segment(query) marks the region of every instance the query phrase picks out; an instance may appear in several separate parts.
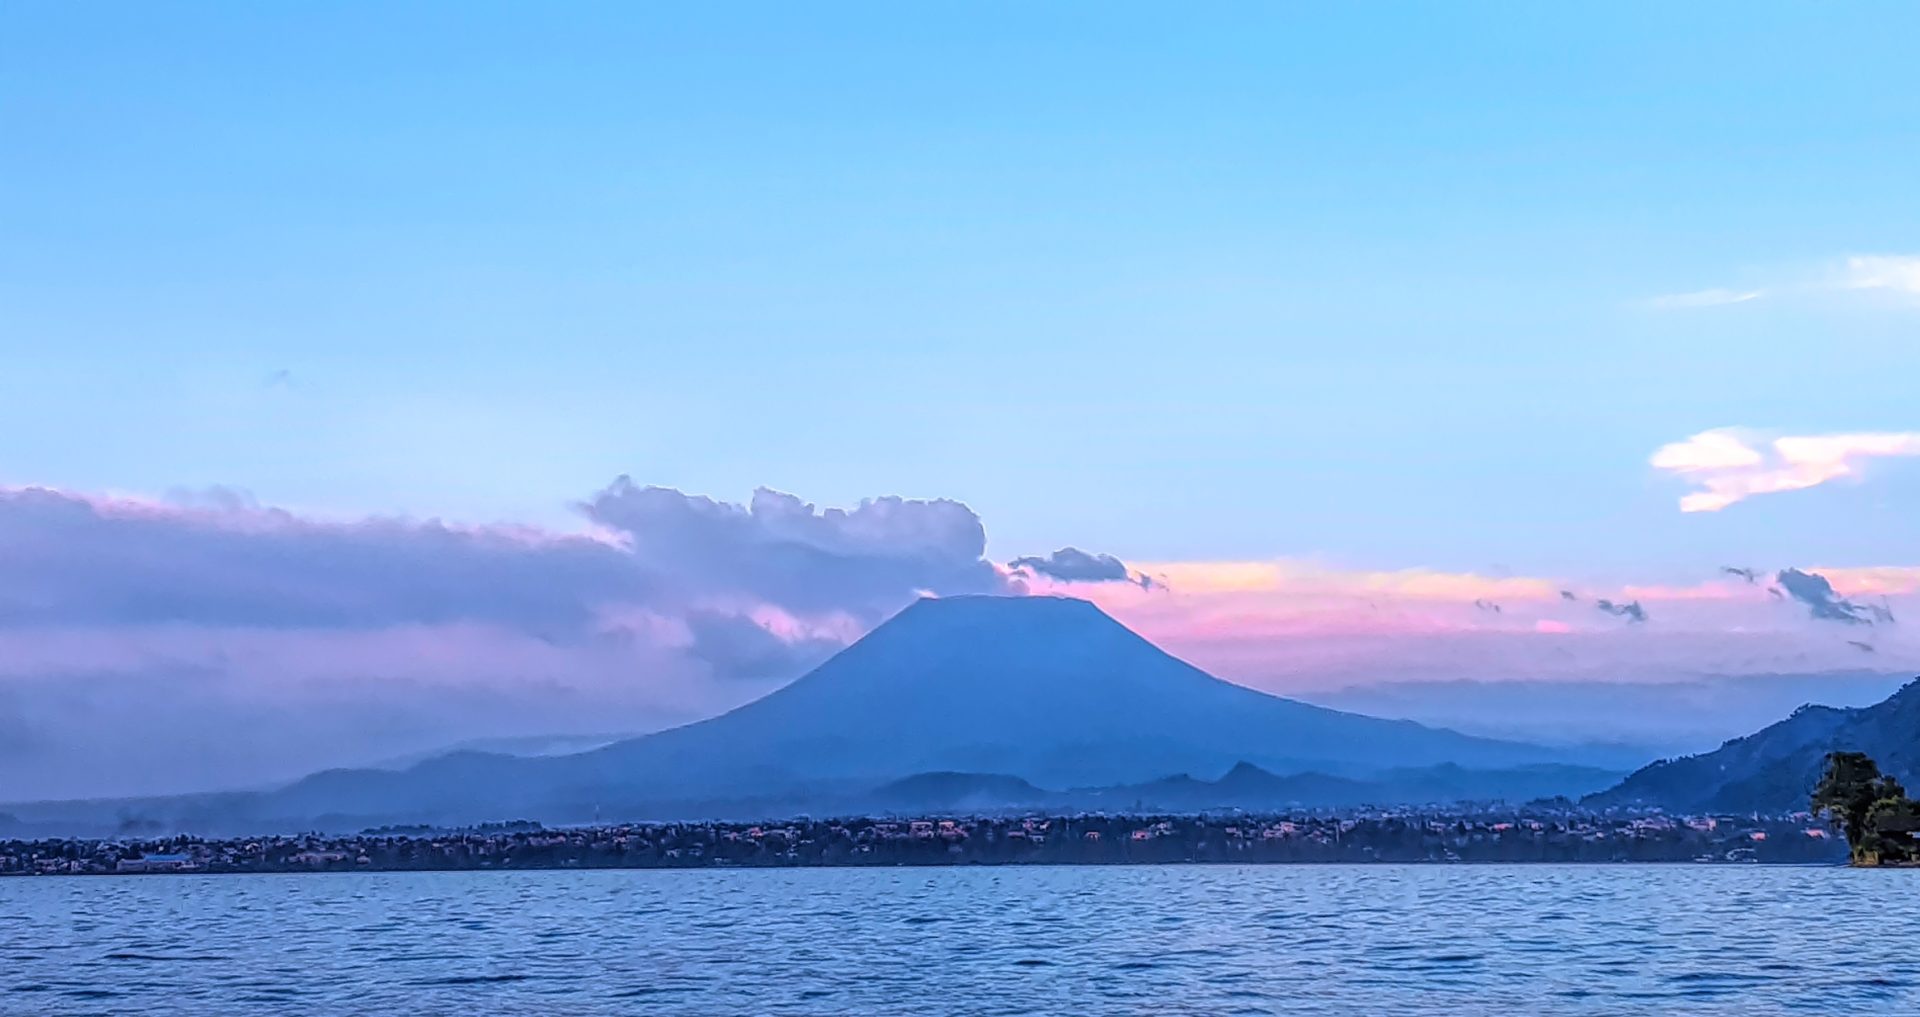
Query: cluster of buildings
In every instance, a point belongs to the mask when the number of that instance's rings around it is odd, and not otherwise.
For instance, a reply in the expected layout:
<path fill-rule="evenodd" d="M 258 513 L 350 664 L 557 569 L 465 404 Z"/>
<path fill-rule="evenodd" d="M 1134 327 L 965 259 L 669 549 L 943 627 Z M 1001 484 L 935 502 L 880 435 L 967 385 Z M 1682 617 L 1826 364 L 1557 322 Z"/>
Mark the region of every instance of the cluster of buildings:
<path fill-rule="evenodd" d="M 1106 814 L 805 819 L 775 823 L 683 822 L 548 828 L 528 822 L 458 830 L 370 830 L 357 834 L 208 839 L 187 836 L 147 839 L 0 841 L 0 875 L 776 866 L 1005 864 L 1377 862 L 1825 862 L 1845 859 L 1845 847 L 1825 825 L 1808 814 L 1781 816 L 1672 816 L 1658 813 L 1596 814 L 1568 810 L 1471 814 L 1410 811 L 1289 815 L 1226 814 L 1169 816 Z"/>

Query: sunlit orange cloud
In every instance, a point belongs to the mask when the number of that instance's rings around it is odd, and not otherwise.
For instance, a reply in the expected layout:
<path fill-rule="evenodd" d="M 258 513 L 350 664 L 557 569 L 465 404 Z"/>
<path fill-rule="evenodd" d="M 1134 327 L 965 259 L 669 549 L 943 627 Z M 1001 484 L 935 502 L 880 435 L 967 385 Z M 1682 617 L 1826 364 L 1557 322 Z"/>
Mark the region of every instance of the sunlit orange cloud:
<path fill-rule="evenodd" d="M 1418 569 L 1390 571 L 1342 570 L 1315 563 L 1262 561 L 1149 563 L 1137 567 L 1164 585 L 1149 589 L 1123 584 L 1067 584 L 1053 591 L 1089 598 L 1156 643 L 1222 676 L 1278 691 L 1378 680 L 1572 678 L 1611 680 L 1663 680 L 1702 674 L 1920 667 L 1920 641 L 1894 625 L 1875 630 L 1872 657 L 1848 641 L 1862 634 L 1809 618 L 1805 607 L 1767 592 L 1767 585 L 1719 578 L 1688 585 L 1655 584 L 1596 586 L 1540 577 L 1499 577 Z M 1843 595 L 1920 593 L 1920 567 L 1821 570 Z M 1597 609 L 1597 600 L 1643 604 L 1649 620 L 1640 625 Z"/>
<path fill-rule="evenodd" d="M 1547 579 L 1484 576 L 1470 573 L 1450 573 L 1421 569 L 1385 571 L 1349 571 L 1291 561 L 1217 561 L 1138 564 L 1138 570 L 1183 593 L 1200 594 L 1253 591 L 1321 596 L 1336 592 L 1357 595 L 1389 594 L 1424 599 L 1471 601 L 1478 599 L 1553 599 L 1561 587 Z"/>
<path fill-rule="evenodd" d="M 1817 568 L 1809 570 L 1826 577 L 1840 594 L 1850 596 L 1879 595 L 1893 596 L 1920 593 L 1920 566 L 1881 566 L 1877 567 L 1833 568 Z"/>
<path fill-rule="evenodd" d="M 1425 569 L 1385 570 L 1342 570 L 1319 565 L 1285 561 L 1145 563 L 1139 566 L 1140 572 L 1154 577 L 1176 592 L 1198 596 L 1239 593 L 1257 593 L 1316 601 L 1339 596 L 1400 599 L 1462 604 L 1487 601 L 1510 605 L 1532 601 L 1552 604 L 1562 600 L 1560 590 L 1578 590 L 1585 598 L 1655 601 L 1761 601 L 1770 599 L 1766 582 L 1752 583 L 1733 578 L 1717 578 L 1684 585 L 1666 583 L 1593 586 L 1569 580 L 1535 577 L 1493 577 L 1472 573 L 1450 573 Z M 1896 595 L 1920 593 L 1920 566 L 1814 567 L 1805 570 L 1825 576 L 1842 595 Z"/>

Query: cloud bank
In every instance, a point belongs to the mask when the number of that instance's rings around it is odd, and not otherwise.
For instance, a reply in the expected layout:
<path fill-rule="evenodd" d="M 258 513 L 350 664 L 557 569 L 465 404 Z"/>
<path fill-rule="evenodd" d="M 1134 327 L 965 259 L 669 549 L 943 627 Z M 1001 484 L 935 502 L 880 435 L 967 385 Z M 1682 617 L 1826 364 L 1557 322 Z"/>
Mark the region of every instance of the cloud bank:
<path fill-rule="evenodd" d="M 1364 682 L 1455 680 L 1659 680 L 1703 673 L 1805 672 L 1859 665 L 1863 652 L 1845 642 L 1873 621 L 1874 661 L 1890 668 L 1920 666 L 1920 643 L 1891 621 L 1894 609 L 1920 606 L 1920 567 L 1783 570 L 1775 587 L 1726 571 L 1688 587 L 1589 585 L 1561 577 L 1348 568 L 1298 560 L 1139 563 L 1071 547 L 994 564 L 980 518 L 960 502 L 883 497 L 836 509 L 765 489 L 737 504 L 620 479 L 580 501 L 580 533 L 392 518 L 329 520 L 262 506 L 241 493 L 220 490 L 162 502 L 33 488 L 0 489 L 0 799 L 181 791 L 273 783 L 322 768 L 399 757 L 478 738 L 631 733 L 700 719 L 754 698 L 800 674 L 920 595 L 1062 593 L 1091 599 L 1166 648 L 1224 677 L 1283 694 Z"/>
<path fill-rule="evenodd" d="M 1649 461 L 1654 468 L 1682 477 L 1700 489 L 1681 498 L 1679 505 L 1682 512 L 1716 512 L 1753 496 L 1807 489 L 1838 479 L 1860 477 L 1867 459 L 1920 456 L 1920 432 L 1872 432 L 1759 439 L 1740 429 L 1725 428 L 1706 431 L 1657 449 Z"/>
<path fill-rule="evenodd" d="M 967 506 L 952 501 L 875 498 L 848 509 L 818 507 L 767 489 L 740 505 L 619 479 L 580 505 L 592 532 L 571 534 L 404 519 L 319 520 L 256 505 L 246 497 L 205 497 L 183 504 L 88 496 L 40 488 L 0 490 L 0 731 L 16 732 L 0 746 L 0 799 L 102 792 L 151 793 L 287 779 L 321 767 L 386 758 L 474 737 L 645 729 L 696 719 L 742 702 L 803 671 L 920 595 L 1019 591 L 1019 581 L 985 559 L 985 529 Z"/>
<path fill-rule="evenodd" d="M 1285 694 L 1383 682 L 1484 681 L 1683 681 L 1704 675 L 1783 674 L 1858 669 L 1861 659 L 1829 621 L 1810 617 L 1805 605 L 1774 588 L 1717 572 L 1688 585 L 1624 585 L 1572 588 L 1564 578 L 1441 572 L 1419 569 L 1388 571 L 1342 570 L 1313 562 L 1283 561 L 1141 562 L 1135 566 L 1165 579 L 1161 596 L 1116 584 L 1086 587 L 1080 592 L 1167 649 L 1221 676 Z M 1841 600 L 1886 612 L 1920 605 L 1920 567 L 1819 568 Z M 1920 668 L 1920 634 L 1883 624 L 1875 630 L 1876 662 L 1890 670 Z"/>

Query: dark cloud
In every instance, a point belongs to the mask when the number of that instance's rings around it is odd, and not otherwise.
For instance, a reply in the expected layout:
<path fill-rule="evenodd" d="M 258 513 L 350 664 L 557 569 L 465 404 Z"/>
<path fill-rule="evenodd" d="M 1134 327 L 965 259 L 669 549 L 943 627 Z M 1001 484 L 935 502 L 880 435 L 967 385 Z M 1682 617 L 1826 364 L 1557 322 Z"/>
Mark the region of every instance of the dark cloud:
<path fill-rule="evenodd" d="M 1730 566 L 1722 566 L 1720 570 L 1721 574 L 1739 577 L 1743 579 L 1749 584 L 1757 584 L 1760 574 L 1756 569 Z"/>
<path fill-rule="evenodd" d="M 1060 549 L 1045 557 L 1031 556 L 1014 559 L 1008 566 L 1012 569 L 1067 582 L 1128 582 L 1150 590 L 1156 583 L 1149 577 L 1131 572 L 1121 560 L 1111 555 L 1091 553 L 1069 546 Z"/>
<path fill-rule="evenodd" d="M 846 510 L 818 509 L 790 496 L 762 490 L 743 506 L 619 480 L 583 506 L 600 533 L 575 535 L 404 519 L 319 520 L 260 506 L 242 491 L 177 492 L 168 503 L 85 497 L 46 489 L 0 490 L 0 802 L 44 795 L 145 793 L 284 780 L 315 769 L 425 751 L 475 737 L 648 729 L 714 714 L 751 697 L 746 681 L 791 679 L 839 648 L 843 640 L 925 593 L 1016 592 L 1001 571 L 985 559 L 982 523 L 960 502 L 877 498 Z"/>
<path fill-rule="evenodd" d="M 1789 568 L 1778 573 L 1776 580 L 1787 595 L 1807 606 L 1812 618 L 1850 624 L 1873 624 L 1877 616 L 1888 622 L 1892 621 L 1891 611 L 1877 606 L 1857 604 L 1837 595 L 1830 582 L 1819 574 Z"/>
<path fill-rule="evenodd" d="M 377 519 L 347 523 L 314 522 L 280 511 L 243 508 L 231 498 L 209 498 L 215 509 L 191 509 L 94 500 L 44 489 L 0 491 L 0 628 L 36 625 L 192 624 L 266 628 L 334 628 L 477 621 L 534 629 L 571 628 L 586 624 L 598 603 L 644 599 L 654 583 L 624 550 L 583 537 L 534 537 L 506 531 L 466 530 L 434 522 Z"/>
<path fill-rule="evenodd" d="M 1872 645 L 1863 641 L 1855 640 L 1848 640 L 1847 644 L 1865 653 L 1877 653 L 1876 648 Z"/>
<path fill-rule="evenodd" d="M 1474 606 L 1479 610 L 1490 613 L 1499 614 L 1503 613 L 1503 608 L 1500 604 L 1484 599 L 1475 599 Z"/>
<path fill-rule="evenodd" d="M 1606 599 L 1600 599 L 1595 602 L 1596 609 L 1615 616 L 1627 618 L 1631 623 L 1642 623 L 1647 621 L 1647 615 L 1643 607 L 1637 600 L 1629 603 L 1620 604 Z"/>
<path fill-rule="evenodd" d="M 623 476 L 582 506 L 590 518 L 624 537 L 634 562 L 679 597 L 722 593 L 748 596 L 795 611 L 843 610 L 871 619 L 904 605 L 922 591 L 945 594 L 1007 592 L 1006 580 L 984 557 L 985 531 L 978 517 L 961 502 L 884 497 L 863 501 L 855 509 L 820 509 L 791 495 L 760 488 L 745 507 L 660 487 L 642 487 Z"/>
<path fill-rule="evenodd" d="M 1562 600 L 1568 602 L 1577 602 L 1579 599 L 1578 595 L 1571 591 L 1562 589 L 1559 593 Z"/>
<path fill-rule="evenodd" d="M 983 556 L 985 537 L 978 517 L 958 502 L 874 498 L 851 510 L 818 510 L 791 496 L 762 490 L 744 507 L 660 488 L 637 488 L 623 478 L 593 498 L 585 509 L 619 541 L 391 518 L 326 523 L 256 506 L 245 493 L 212 488 L 168 505 L 99 500 L 43 489 L 0 491 L 0 629 L 50 625 L 144 625 L 176 623 L 249 628 L 367 628 L 407 624 L 483 623 L 560 636 L 586 629 L 611 606 L 664 606 L 675 610 L 702 597 L 773 605 L 795 613 L 843 612 L 871 621 L 925 593 L 1003 592 L 1005 579 Z"/>

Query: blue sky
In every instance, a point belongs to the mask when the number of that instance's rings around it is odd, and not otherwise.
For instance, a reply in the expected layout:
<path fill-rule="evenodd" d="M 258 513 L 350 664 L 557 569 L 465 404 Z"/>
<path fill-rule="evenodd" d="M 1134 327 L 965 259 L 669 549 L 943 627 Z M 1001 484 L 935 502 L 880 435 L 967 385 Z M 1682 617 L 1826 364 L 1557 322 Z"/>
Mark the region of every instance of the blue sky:
<path fill-rule="evenodd" d="M 1906 295 L 1827 286 L 1849 256 L 1920 252 L 1918 9 L 1902 3 L 1837 7 L 1741 3 L 1564 9 L 1522 4 L 1323 8 L 985 5 L 683 8 L 490 6 L 12 5 L 0 69 L 0 431 L 0 483 L 147 494 L 220 484 L 318 514 L 400 513 L 561 525 L 615 474 L 736 500 L 763 484 L 832 505 L 886 493 L 961 499 L 981 515 L 998 558 L 1076 544 L 1146 561 L 1318 557 L 1355 566 L 1682 579 L 1722 563 L 1880 565 L 1920 555 L 1920 463 L 1877 463 L 1866 481 L 1758 498 L 1709 515 L 1675 511 L 1684 485 L 1647 467 L 1654 449 L 1710 428 L 1739 426 L 1792 435 L 1919 430 L 1920 307 Z M 1768 298 L 1714 307 L 1662 307 L 1653 298 L 1710 289 L 1764 290 Z"/>
<path fill-rule="evenodd" d="M 470 738 L 648 730 L 713 714 L 776 688 L 925 592 L 1083 595 L 1167 649 L 1235 682 L 1518 737 L 1708 745 L 1803 699 L 1860 702 L 1920 667 L 1920 397 L 1919 6 L 1904 4 L 961 5 L 17 4 L 0 13 L 0 798 L 198 789 L 428 751 Z"/>

